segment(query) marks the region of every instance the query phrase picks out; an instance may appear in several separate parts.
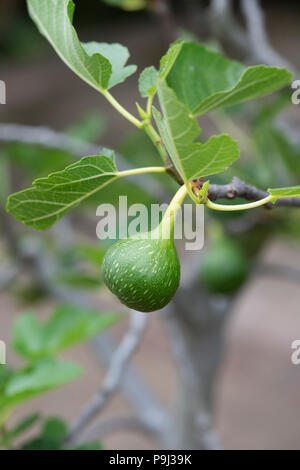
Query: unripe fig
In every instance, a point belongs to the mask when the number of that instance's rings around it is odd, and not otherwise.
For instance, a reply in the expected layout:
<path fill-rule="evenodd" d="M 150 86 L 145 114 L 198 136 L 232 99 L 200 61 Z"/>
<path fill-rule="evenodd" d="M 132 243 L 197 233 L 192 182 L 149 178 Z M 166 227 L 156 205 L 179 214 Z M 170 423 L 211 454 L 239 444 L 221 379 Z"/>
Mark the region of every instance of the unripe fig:
<path fill-rule="evenodd" d="M 108 249 L 104 257 L 102 265 L 102 272 L 105 283 L 108 287 L 119 299 L 124 304 L 128 307 L 143 312 L 149 312 L 158 310 L 167 305 L 174 295 L 178 287 L 180 278 L 180 266 L 178 257 L 173 238 L 144 239 L 138 236 L 119 241 Z"/>
<path fill-rule="evenodd" d="M 107 250 L 103 260 L 102 271 L 104 281 L 108 287 L 119 299 L 123 304 L 132 309 L 143 312 L 149 312 L 161 309 L 169 303 L 178 288 L 180 279 L 180 265 L 173 238 L 175 217 L 187 193 L 186 185 L 182 185 L 173 198 L 159 225 L 149 233 L 143 233 L 118 242 Z"/>
<path fill-rule="evenodd" d="M 249 263 L 244 253 L 236 242 L 225 238 L 221 238 L 210 247 L 203 257 L 201 269 L 201 281 L 207 288 L 209 290 L 216 293 L 231 294 L 240 288 L 246 279 L 249 271 Z"/>

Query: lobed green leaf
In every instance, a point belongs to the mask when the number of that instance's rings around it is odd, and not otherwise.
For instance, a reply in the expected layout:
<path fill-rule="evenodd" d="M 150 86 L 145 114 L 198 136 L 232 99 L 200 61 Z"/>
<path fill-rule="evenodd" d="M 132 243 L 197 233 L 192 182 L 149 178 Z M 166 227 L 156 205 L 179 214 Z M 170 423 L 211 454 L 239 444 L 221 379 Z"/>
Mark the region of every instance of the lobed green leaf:
<path fill-rule="evenodd" d="M 136 65 L 126 65 L 127 62 L 130 56 L 128 49 L 124 46 L 116 43 L 114 44 L 103 43 L 93 42 L 85 43 L 82 44 L 87 53 L 91 56 L 98 53 L 102 55 L 108 59 L 112 67 L 112 72 L 109 81 L 108 86 L 108 90 L 118 84 L 123 82 L 136 71 L 137 68 Z"/>
<path fill-rule="evenodd" d="M 174 64 L 182 47 L 183 43 L 182 41 L 178 41 L 171 45 L 166 54 L 161 58 L 159 71 L 156 70 L 154 66 L 148 67 L 142 72 L 139 78 L 139 89 L 140 93 L 143 98 L 152 97 L 156 94 L 157 84 L 158 79 L 164 80 L 168 75 Z"/>
<path fill-rule="evenodd" d="M 101 92 L 121 82 L 135 71 L 137 67 L 133 66 L 124 67 L 129 55 L 128 50 L 123 46 L 117 44 L 95 43 L 81 44 L 75 29 L 72 24 L 75 6 L 72 0 L 27 0 L 27 3 L 30 16 L 37 26 L 40 32 L 49 42 L 63 61 L 82 79 L 94 88 Z"/>
<path fill-rule="evenodd" d="M 15 406 L 32 398 L 40 394 L 51 390 L 69 382 L 81 375 L 82 371 L 81 367 L 71 362 L 61 362 L 56 359 L 55 358 L 41 360 L 30 367 L 22 371 L 16 373 L 8 380 L 0 400 L 0 407 L 2 408 Z"/>
<path fill-rule="evenodd" d="M 215 174 L 226 170 L 235 160 L 239 158 L 239 150 L 236 142 L 230 136 L 225 134 L 211 137 L 206 143 L 195 142 L 196 137 L 200 134 L 200 129 L 195 118 L 190 116 L 188 108 L 176 98 L 175 92 L 167 86 L 164 81 L 158 81 L 158 94 L 163 116 L 155 108 L 153 111 L 154 117 L 164 143 L 176 168 L 181 175 L 185 182 L 201 177 Z"/>
<path fill-rule="evenodd" d="M 120 316 L 116 314 L 109 314 L 89 311 L 69 306 L 66 306 L 57 308 L 48 321 L 44 325 L 39 320 L 35 313 L 28 313 L 20 315 L 16 321 L 13 330 L 13 345 L 15 350 L 22 356 L 28 360 L 34 360 L 55 355 L 59 353 L 63 350 L 76 344 L 87 340 L 109 328 L 119 320 Z"/>
<path fill-rule="evenodd" d="M 19 220 L 25 224 L 33 227 L 38 230 L 45 230 L 54 224 L 70 210 L 76 206 L 81 202 L 94 194 L 111 182 L 118 178 L 118 174 L 117 169 L 113 160 L 105 155 L 99 156 L 88 156 L 60 171 L 52 174 L 45 178 L 40 178 L 33 183 L 34 187 L 14 194 L 8 198 L 7 211 L 12 214 Z"/>
<path fill-rule="evenodd" d="M 292 75 L 288 70 L 262 65 L 247 67 L 240 63 L 229 59 L 218 53 L 205 48 L 202 44 L 191 42 L 186 42 L 182 46 L 178 56 L 167 77 L 167 83 L 175 92 L 179 100 L 186 104 L 189 110 L 193 115 L 198 116 L 218 108 L 233 105 L 264 96 L 282 88 L 291 82 Z"/>

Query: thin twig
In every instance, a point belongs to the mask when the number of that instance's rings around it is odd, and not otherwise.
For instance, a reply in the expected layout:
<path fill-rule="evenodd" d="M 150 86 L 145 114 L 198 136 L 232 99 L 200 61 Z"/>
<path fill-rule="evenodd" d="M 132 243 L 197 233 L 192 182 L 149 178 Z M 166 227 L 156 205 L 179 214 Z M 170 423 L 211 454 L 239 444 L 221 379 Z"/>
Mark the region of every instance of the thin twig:
<path fill-rule="evenodd" d="M 147 428 L 137 417 L 131 416 L 113 416 L 111 417 L 103 418 L 93 426 L 85 433 L 84 437 L 84 441 L 90 442 L 101 439 L 105 436 L 112 433 L 119 432 L 123 430 L 135 432 L 141 432 L 146 435 L 151 435 L 151 429 Z"/>
<path fill-rule="evenodd" d="M 55 131 L 47 127 L 41 126 L 36 127 L 16 124 L 0 124 L 0 141 L 7 142 L 19 142 L 29 144 L 39 145 L 51 149 L 64 150 L 76 156 L 81 157 L 85 155 L 98 155 L 101 148 L 100 146 L 90 144 L 76 138 L 70 137 L 63 133 Z"/>
<path fill-rule="evenodd" d="M 279 54 L 270 43 L 266 30 L 265 20 L 263 11 L 258 0 L 242 0 L 241 4 L 241 8 L 246 20 L 247 29 L 245 31 L 239 24 L 235 16 L 232 0 L 211 0 L 209 8 L 209 17 L 211 24 L 212 33 L 215 37 L 220 38 L 231 45 L 236 50 L 247 59 L 257 63 L 264 63 L 268 65 L 275 65 L 288 68 L 292 72 L 296 73 L 296 67 Z"/>
<path fill-rule="evenodd" d="M 210 304 L 210 298 L 201 288 L 198 282 L 193 281 L 189 286 L 180 290 L 170 306 L 166 308 L 164 317 L 180 378 L 181 392 L 173 416 L 174 422 L 173 426 L 177 428 L 177 448 L 186 449 L 219 449 L 220 445 L 212 425 L 211 388 L 214 384 L 218 364 L 220 359 L 219 348 L 222 343 L 219 339 L 224 321 L 227 304 L 220 310 Z"/>
<path fill-rule="evenodd" d="M 256 60 L 262 61 L 264 63 L 270 65 L 275 65 L 281 67 L 285 67 L 292 71 L 296 72 L 295 67 L 275 50 L 270 43 L 266 30 L 265 18 L 263 10 L 260 4 L 259 0 L 242 0 L 241 3 L 242 10 L 245 16 L 246 20 L 249 43 L 252 50 L 252 53 Z"/>
<path fill-rule="evenodd" d="M 249 51 L 249 44 L 245 33 L 237 21 L 234 15 L 232 0 L 211 0 L 210 3 L 207 17 L 211 27 L 211 32 L 214 37 L 221 39 L 233 46 L 237 51 L 243 55 L 247 55 Z"/>
<path fill-rule="evenodd" d="M 128 363 L 139 345 L 147 323 L 148 316 L 139 312 L 131 311 L 129 328 L 117 349 L 112 357 L 110 365 L 100 390 L 86 406 L 81 413 L 79 417 L 75 422 L 67 439 L 67 443 L 70 444 L 75 442 L 80 434 L 88 425 L 102 410 L 118 387 L 122 379 L 124 371 Z"/>

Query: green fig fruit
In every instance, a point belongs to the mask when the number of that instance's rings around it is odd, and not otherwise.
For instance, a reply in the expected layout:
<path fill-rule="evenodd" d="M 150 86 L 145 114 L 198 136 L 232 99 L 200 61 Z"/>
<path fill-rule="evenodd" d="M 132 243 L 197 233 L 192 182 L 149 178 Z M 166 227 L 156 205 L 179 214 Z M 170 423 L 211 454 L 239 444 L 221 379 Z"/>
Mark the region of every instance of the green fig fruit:
<path fill-rule="evenodd" d="M 231 240 L 222 238 L 212 245 L 204 255 L 202 262 L 200 278 L 202 282 L 206 287 L 209 290 L 215 293 L 231 294 L 238 290 L 247 278 L 249 270 L 249 264 L 247 258 L 241 249 L 240 246 Z"/>
<path fill-rule="evenodd" d="M 178 287 L 180 278 L 180 266 L 177 252 L 174 243 L 173 238 L 142 238 L 141 235 L 118 241 L 118 242 L 108 249 L 104 257 L 102 265 L 102 272 L 105 283 L 108 287 L 119 299 L 123 304 L 132 309 L 143 312 L 150 312 L 158 310 L 167 305 L 174 295 Z"/>

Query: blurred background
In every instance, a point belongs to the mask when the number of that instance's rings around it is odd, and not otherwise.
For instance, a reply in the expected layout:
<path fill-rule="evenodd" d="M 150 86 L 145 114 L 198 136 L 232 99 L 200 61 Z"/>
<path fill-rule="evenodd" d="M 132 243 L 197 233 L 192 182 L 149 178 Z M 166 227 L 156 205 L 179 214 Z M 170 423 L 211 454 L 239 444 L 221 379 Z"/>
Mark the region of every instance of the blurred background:
<path fill-rule="evenodd" d="M 189 393 L 198 395 L 205 411 L 199 430 L 208 440 L 207 430 L 213 429 L 220 446 L 226 449 L 300 449 L 300 412 L 299 407 L 300 367 L 291 363 L 291 343 L 300 337 L 300 209 L 258 210 L 247 214 L 206 214 L 206 242 L 202 253 L 185 252 L 179 243 L 183 273 L 182 286 L 167 312 L 150 314 L 148 324 L 132 363 L 139 371 L 139 377 L 129 376 L 96 419 L 105 424 L 94 432 L 93 440 L 100 440 L 106 449 L 155 449 L 167 447 L 155 433 L 140 428 L 133 418 L 137 414 L 133 389 L 150 388 L 162 407 L 171 407 L 188 435 L 198 432 L 190 420 L 191 409 L 186 410 Z M 127 310 L 119 305 L 101 283 L 100 263 L 108 244 L 97 242 L 95 208 L 102 201 L 117 204 L 119 194 L 128 195 L 130 203 L 168 202 L 176 185 L 156 177 L 119 182 L 74 211 L 51 230 L 41 234 L 24 227 L 4 212 L 7 195 L 30 186 L 33 179 L 61 169 L 81 156 L 95 153 L 103 146 L 117 150 L 121 168 L 160 164 L 158 155 L 147 138 L 116 113 L 104 99 L 72 73 L 62 62 L 37 30 L 28 15 L 25 2 L 21 0 L 0 0 L 0 77 L 7 85 L 7 104 L 0 106 L 0 198 L 1 202 L 0 279 L 0 339 L 11 345 L 13 325 L 21 313 L 32 311 L 45 320 L 58 304 L 85 305 L 103 311 L 124 311 L 124 318 L 101 339 L 75 347 L 63 356 L 82 364 L 85 374 L 74 382 L 19 406 L 11 417 L 11 426 L 30 413 L 40 412 L 45 416 L 58 416 L 71 424 L 100 387 L 112 352 L 127 328 Z M 130 63 L 138 64 L 138 72 L 113 90 L 113 95 L 131 112 L 136 114 L 135 102 L 142 102 L 137 89 L 138 74 L 148 65 L 158 65 L 170 42 L 179 37 L 204 42 L 210 47 L 246 64 L 263 63 L 287 67 L 300 79 L 300 8 L 298 2 L 249 1 L 145 0 L 77 0 L 74 23 L 82 41 L 117 42 L 127 46 L 131 54 Z M 240 142 L 241 161 L 212 182 L 228 183 L 234 175 L 262 189 L 300 184 L 300 105 L 291 105 L 291 88 L 263 100 L 213 113 L 199 121 L 205 138 L 216 132 L 228 132 Z M 191 393 L 184 376 L 188 366 L 183 365 L 179 342 L 192 358 L 193 373 L 199 382 Z M 7 355 L 10 367 L 19 367 L 22 362 L 10 346 Z M 194 435 L 178 439 L 178 448 L 198 445 Z M 150 399 L 143 392 L 145 409 L 151 414 Z M 28 439 L 38 431 L 34 427 L 24 436 Z"/>

